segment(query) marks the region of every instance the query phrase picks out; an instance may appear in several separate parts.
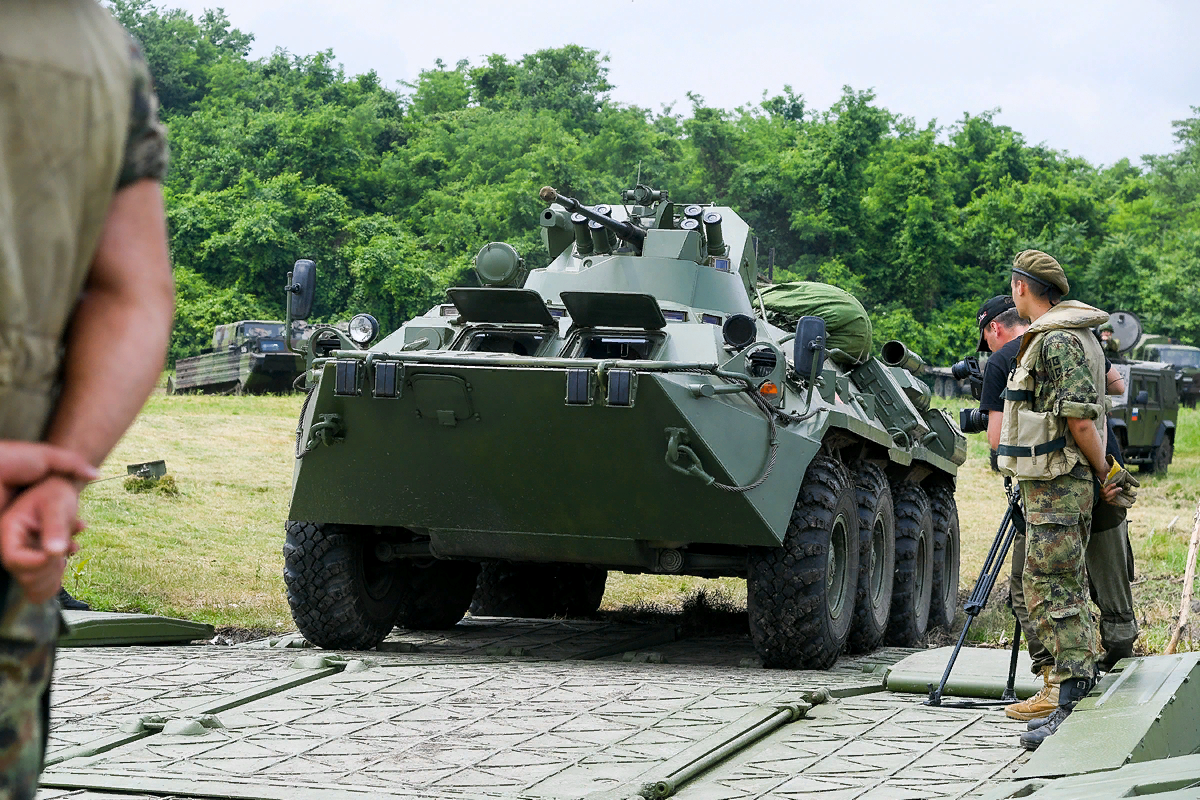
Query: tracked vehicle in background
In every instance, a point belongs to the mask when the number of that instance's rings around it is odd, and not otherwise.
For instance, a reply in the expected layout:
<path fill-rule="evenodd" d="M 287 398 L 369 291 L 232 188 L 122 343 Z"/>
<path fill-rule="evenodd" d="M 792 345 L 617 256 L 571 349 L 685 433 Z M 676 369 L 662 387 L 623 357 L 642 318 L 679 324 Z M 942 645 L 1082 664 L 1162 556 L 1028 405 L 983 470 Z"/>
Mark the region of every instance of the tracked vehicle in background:
<path fill-rule="evenodd" d="M 666 192 L 640 185 L 621 194 L 622 205 L 589 207 L 546 187 L 540 223 L 551 263 L 533 271 L 510 245 L 491 242 L 475 258 L 482 288 L 451 288 L 447 301 L 375 342 L 379 326 L 366 314 L 353 319 L 348 333 L 317 327 L 309 340 L 306 399 L 297 431 L 295 471 L 285 546 L 285 579 L 294 620 L 309 641 L 326 648 L 371 649 L 397 625 L 415 629 L 453 626 L 466 612 L 526 616 L 591 613 L 600 605 L 607 571 L 747 578 L 751 635 L 765 666 L 828 667 L 844 649 L 862 652 L 887 643 L 911 645 L 954 618 L 958 584 L 959 531 L 954 492 L 956 469 L 965 460 L 965 438 L 945 412 L 929 407 L 930 389 L 914 376 L 923 364 L 898 341 L 883 346 L 884 360 L 836 347 L 838 331 L 817 314 L 801 314 L 793 330 L 771 325 L 758 290 L 754 241 L 747 224 L 731 208 L 673 203 Z M 289 282 L 289 317 L 306 317 L 313 290 L 311 262 L 300 262 Z"/>

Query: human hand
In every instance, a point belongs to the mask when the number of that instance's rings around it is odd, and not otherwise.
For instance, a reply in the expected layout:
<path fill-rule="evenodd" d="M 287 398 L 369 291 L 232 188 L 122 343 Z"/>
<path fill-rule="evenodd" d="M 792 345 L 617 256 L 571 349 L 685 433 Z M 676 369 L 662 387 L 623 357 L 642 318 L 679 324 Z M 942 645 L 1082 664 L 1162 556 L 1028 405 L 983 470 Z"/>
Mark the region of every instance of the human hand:
<path fill-rule="evenodd" d="M 1107 455 L 1106 460 L 1109 468 L 1101 487 L 1101 496 L 1104 502 L 1126 508 L 1131 507 L 1136 501 L 1137 493 L 1136 489 L 1140 486 L 1139 481 L 1125 468 L 1117 463 L 1112 455 Z"/>
<path fill-rule="evenodd" d="M 58 474 L 68 478 L 84 481 L 93 480 L 98 474 L 97 470 L 81 456 L 71 451 L 58 447 L 41 443 L 0 440 L 0 510 L 4 509 L 20 489 L 36 483 L 51 474 Z"/>
<path fill-rule="evenodd" d="M 85 527 L 77 517 L 79 490 L 73 482 L 63 477 L 51 476 L 22 492 L 0 515 L 0 561 L 22 588 L 28 600 L 34 603 L 44 602 L 54 596 L 60 587 L 67 557 L 79 549 L 72 537 Z"/>

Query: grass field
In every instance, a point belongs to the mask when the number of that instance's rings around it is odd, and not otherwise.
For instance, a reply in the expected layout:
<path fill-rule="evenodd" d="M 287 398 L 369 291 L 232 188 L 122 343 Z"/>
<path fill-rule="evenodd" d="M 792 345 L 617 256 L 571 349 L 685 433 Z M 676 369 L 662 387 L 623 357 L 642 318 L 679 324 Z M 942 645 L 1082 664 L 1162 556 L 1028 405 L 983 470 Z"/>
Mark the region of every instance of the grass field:
<path fill-rule="evenodd" d="M 156 393 L 102 470 L 113 479 L 94 484 L 84 493 L 82 512 L 90 526 L 81 536 L 82 550 L 70 563 L 65 581 L 69 590 L 98 609 L 168 614 L 227 626 L 279 630 L 292 628 L 282 581 L 282 526 L 287 514 L 299 396 L 243 397 L 168 396 Z M 1192 515 L 1200 492 L 1200 411 L 1182 410 L 1174 460 L 1167 477 L 1138 475 L 1144 486 L 1130 515 L 1130 529 L 1139 575 L 1134 588 L 1139 620 L 1144 622 L 1143 645 L 1147 651 L 1159 651 L 1166 643 L 1170 618 L 1177 614 Z M 961 469 L 957 495 L 962 531 L 962 582 L 965 590 L 973 584 L 1005 508 L 1001 479 L 988 469 L 986 440 L 978 435 L 970 437 L 968 459 Z M 611 610 L 633 607 L 679 608 L 701 588 L 725 606 L 745 607 L 745 582 L 731 578 L 713 581 L 671 576 L 634 576 L 612 573 L 602 607 Z M 127 492 L 123 485 L 126 464 L 164 458 L 180 492 L 176 495 Z M 1004 610 L 997 607 L 979 621 L 977 640 L 999 643 L 1012 632 Z M 956 416 L 962 402 L 941 402 Z"/>

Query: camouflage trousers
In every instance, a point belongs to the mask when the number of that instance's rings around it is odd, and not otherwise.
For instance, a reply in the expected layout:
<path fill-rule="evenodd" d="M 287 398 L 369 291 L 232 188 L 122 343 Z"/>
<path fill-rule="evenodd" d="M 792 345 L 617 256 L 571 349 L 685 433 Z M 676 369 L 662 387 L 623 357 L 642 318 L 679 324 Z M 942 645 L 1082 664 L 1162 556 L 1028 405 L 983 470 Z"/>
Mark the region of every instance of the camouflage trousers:
<path fill-rule="evenodd" d="M 15 581 L 9 580 L 0 625 L 0 800 L 32 800 L 35 794 L 44 756 L 47 732 L 49 689 L 55 646 L 60 627 L 60 617 L 56 599 L 36 605 L 25 600 Z"/>
<path fill-rule="evenodd" d="M 1100 610 L 1100 641 L 1105 650 L 1129 648 L 1138 639 L 1139 628 L 1134 615 L 1131 587 L 1133 561 L 1127 536 L 1127 522 L 1122 522 L 1115 527 L 1105 530 L 1092 530 L 1086 549 L 1086 565 L 1091 597 Z M 1026 533 L 1022 524 L 1013 540 L 1010 588 L 1014 613 L 1020 622 L 1031 659 L 1031 672 L 1037 676 L 1045 666 L 1054 666 L 1054 656 L 1038 637 L 1027 610 L 1023 581 L 1026 552 Z"/>
<path fill-rule="evenodd" d="M 1021 481 L 1020 486 L 1026 521 L 1026 553 L 1022 583 L 1025 602 L 1033 633 L 1054 657 L 1055 676 L 1061 679 L 1073 677 L 1093 678 L 1096 658 L 1092 617 L 1089 607 L 1089 587 L 1085 556 L 1089 538 L 1094 494 L 1092 479 L 1066 474 L 1048 481 Z"/>

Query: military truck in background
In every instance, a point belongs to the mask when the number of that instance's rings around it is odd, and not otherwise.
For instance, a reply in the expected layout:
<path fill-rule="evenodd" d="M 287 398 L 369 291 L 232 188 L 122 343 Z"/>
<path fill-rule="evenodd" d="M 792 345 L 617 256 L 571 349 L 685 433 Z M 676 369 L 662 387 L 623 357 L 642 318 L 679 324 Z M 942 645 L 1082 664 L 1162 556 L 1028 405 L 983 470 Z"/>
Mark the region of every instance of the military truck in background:
<path fill-rule="evenodd" d="M 750 636 L 767 667 L 829 667 L 844 649 L 863 652 L 885 643 L 915 646 L 931 627 L 952 625 L 957 605 L 960 542 L 954 478 L 966 455 L 966 440 L 948 414 L 930 407 L 930 389 L 915 376 L 923 363 L 898 341 L 885 344 L 883 361 L 871 354 L 869 319 L 856 301 L 814 305 L 788 330 L 770 324 L 757 282 L 756 257 L 750 228 L 731 208 L 670 202 L 667 192 L 641 185 L 621 193 L 621 204 L 588 206 L 545 187 L 540 222 L 551 264 L 533 271 L 510 244 L 488 243 L 475 258 L 481 288 L 450 288 L 447 300 L 376 342 L 379 324 L 366 313 L 352 319 L 347 333 L 318 325 L 306 350 L 306 397 L 297 431 L 293 485 L 285 542 L 285 582 L 293 618 L 306 639 L 324 648 L 372 649 L 397 625 L 416 630 L 452 627 L 466 614 L 591 614 L 601 603 L 608 571 L 748 579 Z M 315 265 L 302 259 L 288 278 L 288 317 L 304 318 L 312 306 Z M 823 313 L 847 322 L 827 327 Z"/>
<path fill-rule="evenodd" d="M 1177 340 L 1163 336 L 1151 335 L 1143 335 L 1131 352 L 1131 357 L 1136 360 L 1164 363 L 1172 367 L 1179 401 L 1190 408 L 1195 408 L 1200 397 L 1200 348 L 1183 344 Z"/>
<path fill-rule="evenodd" d="M 1124 380 L 1126 392 L 1114 401 L 1110 415 L 1127 463 L 1138 465 L 1144 471 L 1165 474 L 1173 458 L 1178 410 L 1184 387 L 1192 385 L 1190 376 L 1182 375 L 1175 365 L 1154 359 L 1144 360 L 1144 356 L 1159 356 L 1166 337 L 1145 335 L 1139 318 L 1129 312 L 1117 311 L 1110 314 L 1109 323 L 1100 327 L 1099 336 L 1113 364 Z"/>
<path fill-rule="evenodd" d="M 245 320 L 215 326 L 211 347 L 196 356 L 177 360 L 173 377 L 168 379 L 167 394 L 194 392 L 226 394 L 290 392 L 296 379 L 304 370 L 304 359 L 290 348 L 286 335 L 287 325 L 281 321 Z"/>
<path fill-rule="evenodd" d="M 1184 344 L 1175 339 L 1162 335 L 1146 333 L 1138 317 L 1131 312 L 1115 311 L 1110 316 L 1109 324 L 1102 328 L 1110 331 L 1111 341 L 1106 342 L 1108 351 L 1118 357 L 1113 360 L 1143 361 L 1163 363 L 1172 367 L 1178 401 L 1190 408 L 1194 408 L 1200 400 L 1200 348 Z M 1102 329 L 1102 336 L 1106 335 Z"/>
<path fill-rule="evenodd" d="M 1179 402 L 1174 371 L 1171 365 L 1150 361 L 1114 362 L 1114 366 L 1123 378 L 1126 386 L 1124 395 L 1114 399 L 1110 415 L 1127 463 L 1140 466 L 1143 471 L 1165 474 L 1173 458 Z"/>

